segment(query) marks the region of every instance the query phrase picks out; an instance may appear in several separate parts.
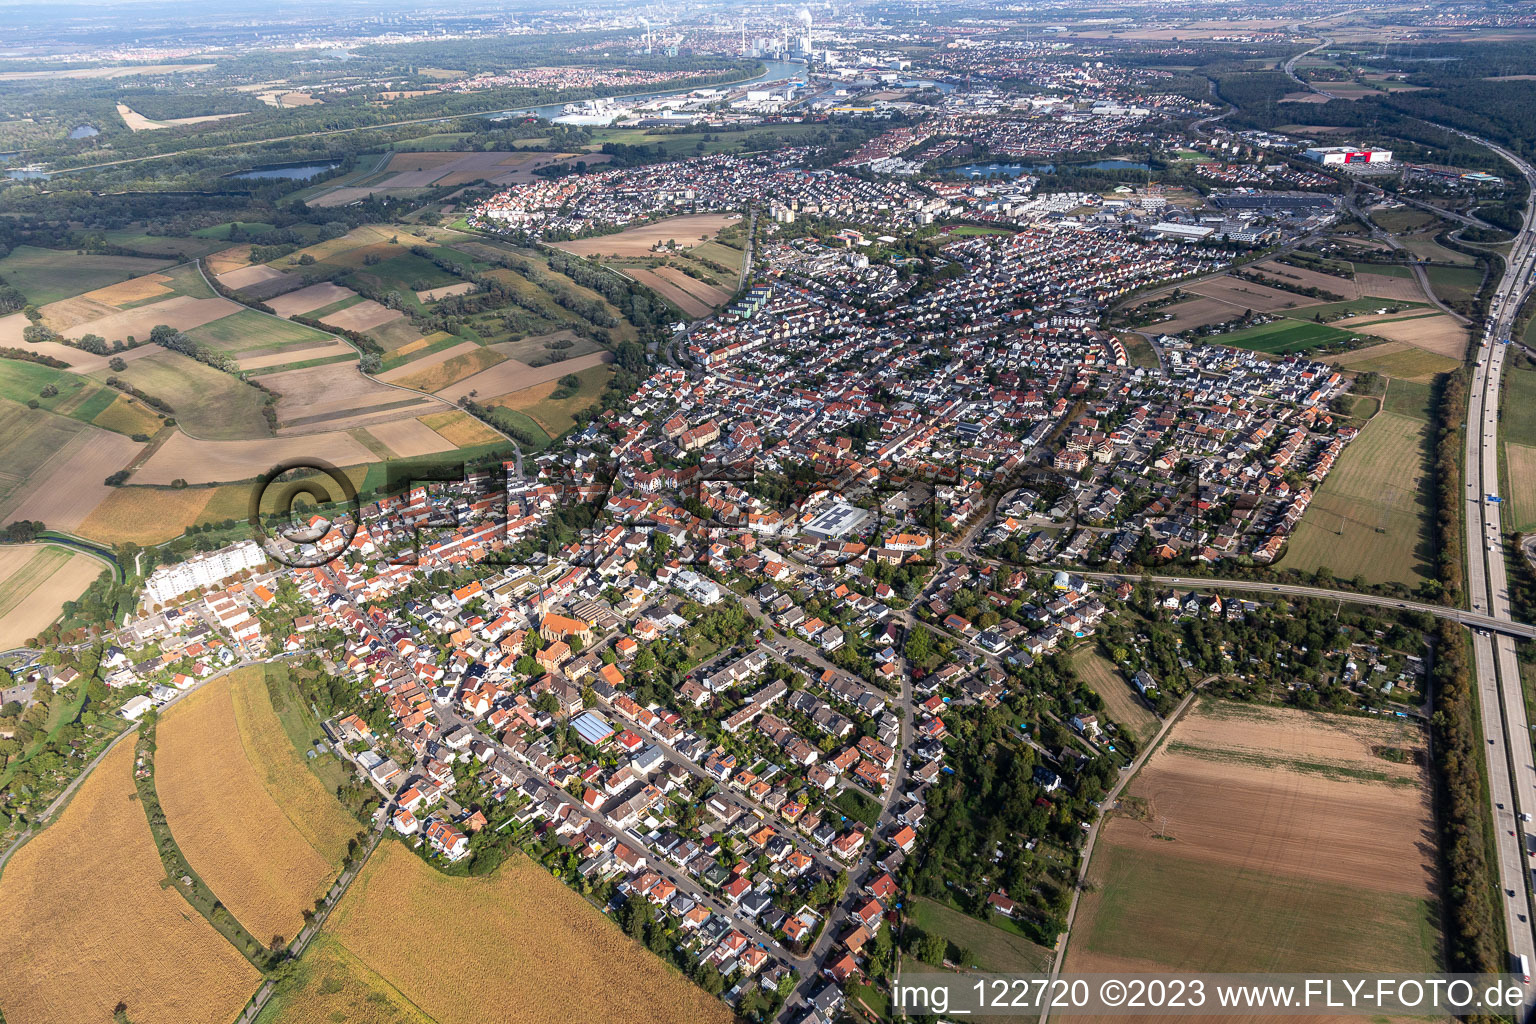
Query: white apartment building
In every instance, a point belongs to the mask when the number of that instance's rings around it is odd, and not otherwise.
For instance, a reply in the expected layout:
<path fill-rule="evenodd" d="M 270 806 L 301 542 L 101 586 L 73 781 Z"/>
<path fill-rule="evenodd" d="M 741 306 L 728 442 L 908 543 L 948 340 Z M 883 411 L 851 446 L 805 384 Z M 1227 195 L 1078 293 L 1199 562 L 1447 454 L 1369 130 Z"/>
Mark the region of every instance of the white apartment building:
<path fill-rule="evenodd" d="M 216 551 L 200 554 L 182 562 L 157 569 L 146 579 L 145 594 L 150 603 L 163 604 L 183 594 L 202 587 L 216 585 L 245 570 L 262 565 L 267 559 L 265 552 L 253 541 L 247 540 Z"/>

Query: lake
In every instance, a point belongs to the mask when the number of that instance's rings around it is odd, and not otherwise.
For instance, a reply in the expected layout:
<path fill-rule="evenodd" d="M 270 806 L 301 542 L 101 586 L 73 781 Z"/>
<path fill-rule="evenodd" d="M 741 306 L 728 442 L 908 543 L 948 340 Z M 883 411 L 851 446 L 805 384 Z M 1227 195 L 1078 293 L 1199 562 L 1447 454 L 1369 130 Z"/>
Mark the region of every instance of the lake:
<path fill-rule="evenodd" d="M 95 127 L 89 124 L 83 124 L 74 128 L 68 135 L 68 139 L 78 139 L 96 136 L 100 134 L 99 130 Z"/>
<path fill-rule="evenodd" d="M 336 162 L 331 163 L 273 168 L 246 171 L 230 175 L 230 177 L 246 180 L 269 180 L 273 179 L 292 180 L 303 180 L 312 178 L 341 165 Z"/>

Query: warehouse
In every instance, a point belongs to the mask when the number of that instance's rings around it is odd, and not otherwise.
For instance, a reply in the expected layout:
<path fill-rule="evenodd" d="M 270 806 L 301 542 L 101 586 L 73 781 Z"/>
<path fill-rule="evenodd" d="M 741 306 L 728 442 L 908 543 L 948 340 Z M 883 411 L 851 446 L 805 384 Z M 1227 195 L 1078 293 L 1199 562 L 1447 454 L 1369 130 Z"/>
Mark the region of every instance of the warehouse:
<path fill-rule="evenodd" d="M 1374 149 L 1359 149 L 1349 146 L 1310 147 L 1301 154 L 1307 159 L 1328 166 L 1337 166 L 1362 163 L 1377 164 L 1392 162 L 1393 154 L 1392 150 Z"/>

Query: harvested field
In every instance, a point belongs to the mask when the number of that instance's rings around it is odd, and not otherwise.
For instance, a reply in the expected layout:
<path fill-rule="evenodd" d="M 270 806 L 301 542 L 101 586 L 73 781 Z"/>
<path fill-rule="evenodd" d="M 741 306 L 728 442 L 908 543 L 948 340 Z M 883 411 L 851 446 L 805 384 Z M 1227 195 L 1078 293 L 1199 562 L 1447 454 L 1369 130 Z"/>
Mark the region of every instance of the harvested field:
<path fill-rule="evenodd" d="M 156 273 L 146 275 L 85 293 L 82 297 L 116 307 L 170 294 L 174 290 L 166 285 L 173 279 L 165 275 Z"/>
<path fill-rule="evenodd" d="M 305 763 L 305 759 L 289 737 L 274 706 L 265 667 L 253 666 L 233 672 L 229 678 L 235 719 L 244 753 L 268 794 L 309 846 L 338 873 L 347 852 L 347 844 L 363 827 L 346 812 Z M 297 693 L 290 688 L 290 699 L 299 700 Z"/>
<path fill-rule="evenodd" d="M 473 282 L 466 281 L 459 284 L 444 286 L 415 292 L 417 299 L 422 302 L 431 302 L 446 297 L 465 294 L 473 290 L 475 286 Z"/>
<path fill-rule="evenodd" d="M 397 457 L 405 457 L 429 454 L 450 450 L 454 447 L 441 436 L 414 418 L 410 418 L 372 424 L 366 428 L 367 433 L 382 443 Z"/>
<path fill-rule="evenodd" d="M 161 120 L 152 120 L 121 103 L 116 103 L 116 109 L 129 129 L 135 132 L 155 130 L 192 125 L 244 116 L 243 112 L 207 115 Z"/>
<path fill-rule="evenodd" d="M 202 521 L 204 512 L 215 491 L 210 488 L 157 488 L 128 486 L 114 489 L 74 528 L 74 532 L 88 539 L 111 545 L 132 543 L 142 545 L 157 544 L 181 535 L 187 527 Z"/>
<path fill-rule="evenodd" d="M 1115 665 L 1096 650 L 1090 647 L 1075 656 L 1073 663 L 1076 670 L 1085 683 L 1103 699 L 1108 717 L 1121 727 L 1128 730 L 1138 742 L 1144 742 L 1155 734 L 1160 720 Z"/>
<path fill-rule="evenodd" d="M 1384 298 L 1426 302 L 1426 297 L 1414 276 L 1399 277 L 1367 272 L 1357 267 L 1356 281 L 1360 294 Z"/>
<path fill-rule="evenodd" d="M 731 1011 L 632 940 L 584 900 L 525 856 L 511 857 L 491 876 L 452 878 L 440 874 L 393 840 L 382 843 L 328 922 L 327 930 L 364 964 L 440 1024 L 480 1024 L 489 1005 L 509 1024 L 566 1024 L 570 1021 L 616 1020 L 636 1024 L 729 1024 Z"/>
<path fill-rule="evenodd" d="M 75 529 L 115 490 L 104 483 L 105 478 L 126 467 L 146 446 L 123 435 L 86 427 L 56 451 L 45 465 L 27 480 L 24 499 L 8 514 L 6 521 L 21 519 L 40 521 L 55 529 L 70 531 Z"/>
<path fill-rule="evenodd" d="M 50 303 L 40 308 L 43 325 L 55 331 L 62 332 L 78 325 L 91 322 L 116 313 L 118 307 L 79 296 Z"/>
<path fill-rule="evenodd" d="M 1536 447 L 1506 442 L 1504 448 L 1508 495 L 1505 507 L 1514 529 L 1520 533 L 1536 529 Z"/>
<path fill-rule="evenodd" d="M 1328 357 L 1330 361 L 1354 372 L 1375 372 L 1403 380 L 1428 383 L 1438 374 L 1455 370 L 1459 362 L 1414 347 L 1404 342 L 1387 342 Z"/>
<path fill-rule="evenodd" d="M 1269 261 L 1264 263 L 1254 265 L 1253 269 L 1266 275 L 1276 277 L 1303 287 L 1314 287 L 1342 295 L 1346 299 L 1355 299 L 1364 294 L 1378 294 L 1366 290 L 1359 286 L 1358 279 L 1354 281 L 1308 269 Z M 1305 296 L 1294 296 L 1300 301 L 1306 301 Z"/>
<path fill-rule="evenodd" d="M 1400 414 L 1384 411 L 1370 420 L 1356 439 L 1349 444 L 1311 502 L 1291 538 L 1279 567 L 1312 570 L 1325 566 L 1340 578 L 1359 576 L 1373 583 L 1396 581 L 1413 586 L 1434 573 L 1429 532 L 1431 509 L 1426 495 L 1428 424 Z"/>
<path fill-rule="evenodd" d="M 1189 285 L 1185 290 L 1227 303 L 1232 309 L 1232 315 L 1240 315 L 1244 309 L 1251 309 L 1257 312 L 1272 312 L 1296 308 L 1308 302 L 1308 298 L 1294 293 L 1228 277 L 1222 277 Z"/>
<path fill-rule="evenodd" d="M 1178 726 L 1128 789 L 1125 809 L 1107 819 L 1088 875 L 1098 886 L 1083 896 L 1066 963 L 1067 972 L 1129 968 L 1226 971 L 1433 971 L 1439 948 L 1434 846 L 1423 837 L 1434 832 L 1427 779 L 1416 762 L 1426 757 L 1424 731 L 1401 720 L 1342 716 L 1204 700 Z M 1397 763 L 1379 755 L 1384 748 L 1409 752 L 1410 764 Z"/>
<path fill-rule="evenodd" d="M 1154 330 L 1161 333 L 1175 334 L 1188 329 L 1229 321 L 1240 314 L 1241 310 L 1235 310 L 1227 303 L 1211 298 L 1202 297 L 1165 307 L 1164 311 L 1174 314 L 1174 319 L 1149 326 L 1147 330 Z"/>
<path fill-rule="evenodd" d="M 454 447 L 470 447 L 497 442 L 503 440 L 500 435 L 469 415 L 459 411 L 447 411 L 419 417 L 419 421 L 444 438 Z"/>
<path fill-rule="evenodd" d="M 719 214 L 693 214 L 671 218 L 626 229 L 621 233 L 571 241 L 554 243 L 559 248 L 579 255 L 648 256 L 657 244 L 673 240 L 682 245 L 713 239 L 721 229 L 740 220 L 739 215 Z"/>
<path fill-rule="evenodd" d="M 321 282 L 285 294 L 270 300 L 266 303 L 277 315 L 285 317 L 308 312 L 341 300 L 353 297 L 356 293 L 349 289 L 330 282 Z"/>
<path fill-rule="evenodd" d="M 422 188 L 430 186 L 464 185 L 482 179 L 494 185 L 532 182 L 534 169 L 579 158 L 591 165 L 608 159 L 604 154 L 547 153 L 491 151 L 487 152 L 402 152 L 393 156 L 386 170 L 393 173 L 378 184 L 374 189 Z"/>
<path fill-rule="evenodd" d="M 243 370 L 254 370 L 294 363 L 301 363 L 317 359 L 326 359 L 343 356 L 351 360 L 355 355 L 354 350 L 345 343 L 337 341 L 329 344 L 300 348 L 288 348 L 262 355 L 239 358 L 239 367 Z"/>
<path fill-rule="evenodd" d="M 249 299 L 268 303 L 271 299 L 304 286 L 300 275 L 284 273 L 246 286 L 240 289 L 243 296 Z"/>
<path fill-rule="evenodd" d="M 240 288 L 245 280 L 238 284 L 226 277 L 250 265 L 251 246 L 247 244 L 234 246 L 209 255 L 204 261 L 208 271 L 218 277 L 221 282 L 232 288 Z M 265 274 L 254 279 L 257 280 L 265 279 Z"/>
<path fill-rule="evenodd" d="M 712 307 L 672 281 L 651 270 L 631 267 L 626 267 L 623 272 L 635 281 L 651 289 L 675 306 L 686 316 L 697 319 L 710 315 L 713 311 Z"/>
<path fill-rule="evenodd" d="M 67 337 L 77 339 L 88 333 L 97 334 L 110 342 L 132 338 L 145 342 L 153 327 L 164 324 L 180 330 L 188 330 L 229 315 L 245 308 L 225 298 L 195 298 L 179 295 L 146 305 L 119 311 L 92 321 L 75 325 L 61 332 Z"/>
<path fill-rule="evenodd" d="M 439 395 L 455 402 L 474 391 L 483 399 L 525 389 L 570 373 L 575 373 L 613 361 L 613 355 L 605 351 L 569 359 L 539 367 L 533 367 L 512 358 L 443 389 Z"/>
<path fill-rule="evenodd" d="M 370 299 L 361 302 L 323 317 L 320 321 L 339 329 L 361 332 L 382 326 L 396 320 L 403 318 L 404 314 L 400 311 L 391 309 Z"/>
<path fill-rule="evenodd" d="M 277 936 L 291 940 L 304 925 L 301 911 L 312 906 L 333 880 L 333 866 L 312 848 L 271 795 L 244 748 L 236 718 L 229 677 L 208 684 L 169 710 L 157 727 L 156 789 L 173 835 L 188 862 L 231 913 L 263 944 Z"/>
<path fill-rule="evenodd" d="M 334 364 L 317 366 L 268 374 L 261 378 L 265 385 L 279 394 L 277 413 L 281 431 L 291 425 L 316 422 L 326 417 L 341 417 L 360 411 L 411 400 L 414 396 L 398 389 L 384 386 L 362 375 L 351 365 Z"/>
<path fill-rule="evenodd" d="M 133 483 L 168 485 L 180 478 L 191 484 L 234 482 L 252 479 L 285 460 L 300 457 L 320 458 L 335 466 L 358 465 L 375 461 L 371 452 L 340 430 L 296 436 L 249 440 L 217 441 L 191 439 L 178 430 L 143 463 L 132 478 Z"/>
<path fill-rule="evenodd" d="M 377 187 L 342 186 L 334 188 L 312 199 L 306 200 L 306 205 L 315 208 L 330 208 L 348 205 L 359 200 L 363 200 L 381 190 Z"/>
<path fill-rule="evenodd" d="M 500 361 L 498 353 L 472 342 L 465 341 L 426 355 L 379 374 L 380 380 L 422 390 L 435 391 L 447 386 L 457 380 L 486 368 Z M 408 354 L 409 345 L 396 354 Z M 449 367 L 443 365 L 451 362 L 455 365 Z"/>
<path fill-rule="evenodd" d="M 388 323 L 366 332 L 368 336 L 378 342 L 386 352 L 398 356 L 407 351 L 416 351 L 423 337 L 410 321 L 402 318 Z M 446 336 L 443 332 L 433 332 L 420 347 L 425 347 L 429 344 Z"/>
<path fill-rule="evenodd" d="M 161 887 L 165 874 L 132 780 L 134 745 L 132 739 L 120 743 L 86 779 L 58 820 L 13 855 L 0 882 L 0 954 L 8 968 L 0 974 L 0 1004 L 12 1022 L 108 1021 L 120 1002 L 136 1022 L 176 1021 L 180 1024 L 228 1024 L 260 983 L 260 974 L 170 887 Z"/>
<path fill-rule="evenodd" d="M 732 293 L 724 288 L 693 278 L 675 267 L 660 267 L 654 272 L 659 276 L 673 283 L 686 292 L 714 309 L 723 306 L 730 300 Z"/>
<path fill-rule="evenodd" d="M 1400 320 L 1378 321 L 1365 329 L 1368 333 L 1394 341 L 1405 342 L 1417 348 L 1459 361 L 1464 357 L 1469 335 L 1465 327 L 1449 315 L 1441 314 Z"/>
<path fill-rule="evenodd" d="M 443 364 L 451 359 L 455 359 L 484 348 L 472 341 L 462 341 L 458 344 L 443 348 L 401 365 L 378 375 L 381 380 L 392 384 Z M 408 356 L 416 349 L 416 341 L 395 351 L 395 357 Z M 428 347 L 422 343 L 421 348 Z M 438 387 L 448 387 L 444 384 Z"/>
<path fill-rule="evenodd" d="M 40 306 L 164 268 L 170 264 L 171 260 L 87 254 L 77 254 L 75 250 L 57 250 L 20 245 L 0 260 L 0 279 L 22 291 L 31 303 Z"/>
<path fill-rule="evenodd" d="M 104 563 L 88 555 L 53 545 L 28 544 L 0 547 L 0 649 L 10 649 L 24 644 L 54 622 L 61 614 L 64 603 L 78 598 L 95 579 L 108 569 Z"/>

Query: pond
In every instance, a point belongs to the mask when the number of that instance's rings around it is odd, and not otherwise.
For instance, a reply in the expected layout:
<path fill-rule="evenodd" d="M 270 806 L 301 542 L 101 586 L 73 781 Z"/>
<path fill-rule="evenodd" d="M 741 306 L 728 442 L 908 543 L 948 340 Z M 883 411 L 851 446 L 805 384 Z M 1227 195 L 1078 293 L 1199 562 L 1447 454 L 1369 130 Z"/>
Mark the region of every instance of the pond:
<path fill-rule="evenodd" d="M 68 139 L 78 139 L 96 136 L 101 132 L 91 124 L 81 124 L 68 133 Z"/>

